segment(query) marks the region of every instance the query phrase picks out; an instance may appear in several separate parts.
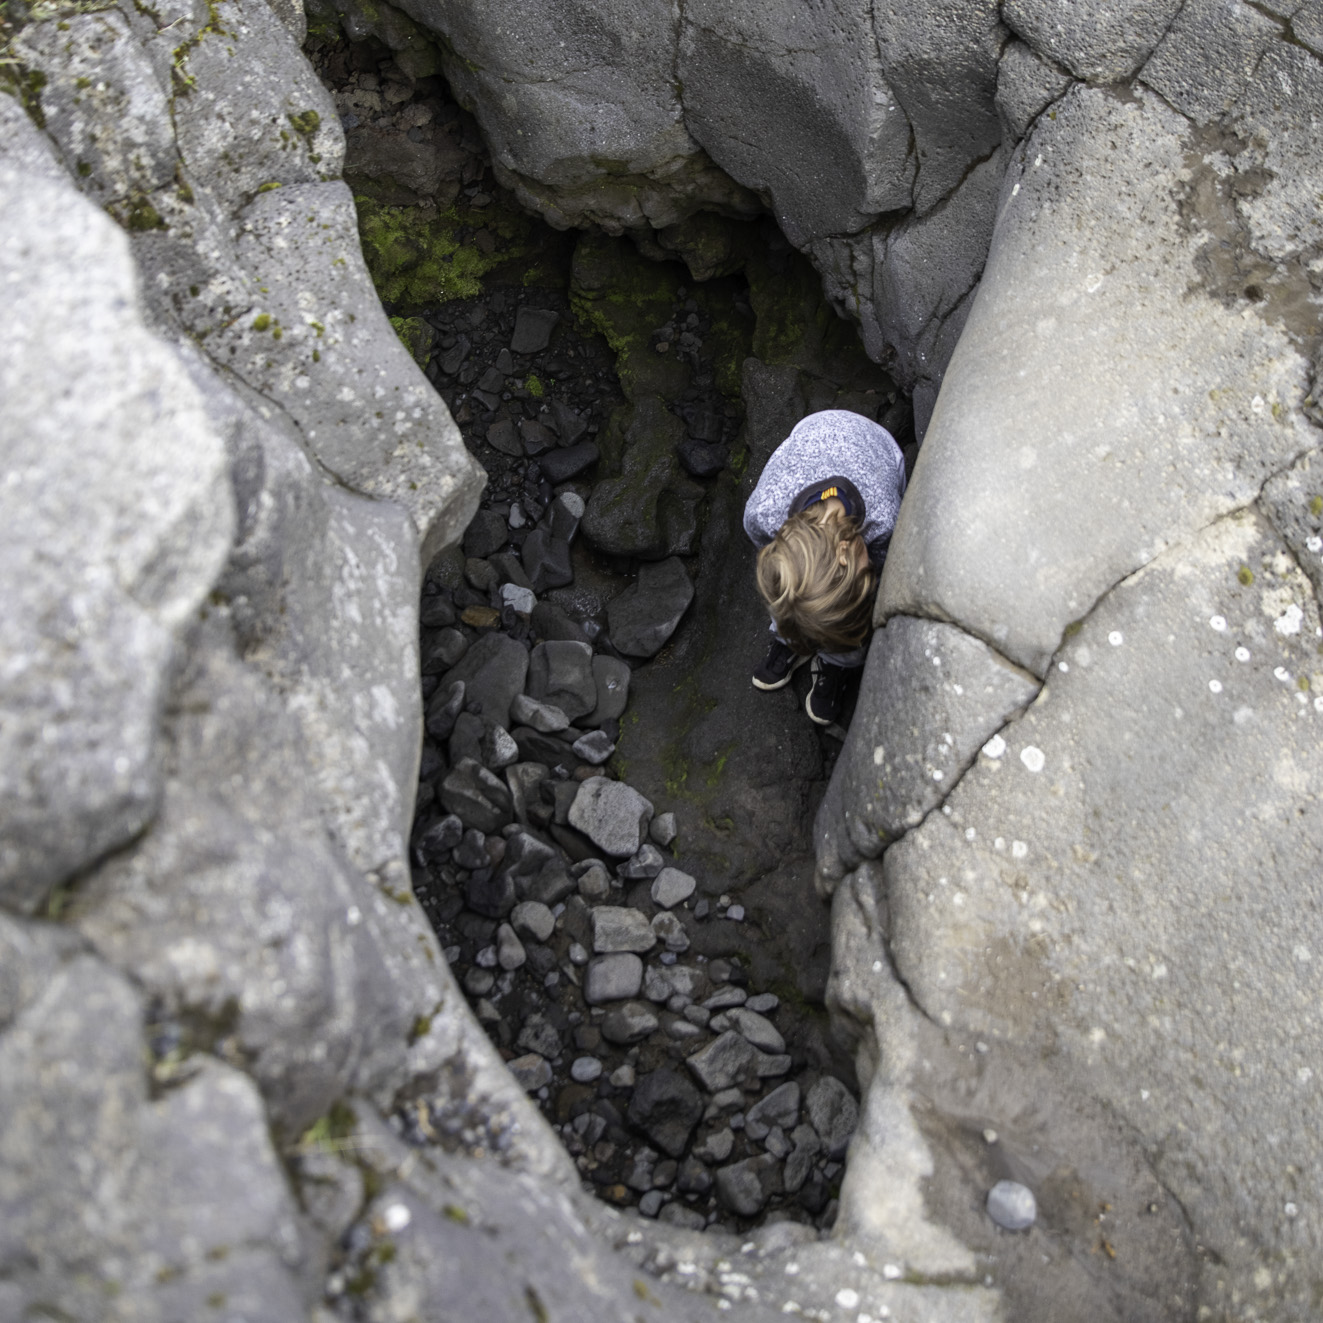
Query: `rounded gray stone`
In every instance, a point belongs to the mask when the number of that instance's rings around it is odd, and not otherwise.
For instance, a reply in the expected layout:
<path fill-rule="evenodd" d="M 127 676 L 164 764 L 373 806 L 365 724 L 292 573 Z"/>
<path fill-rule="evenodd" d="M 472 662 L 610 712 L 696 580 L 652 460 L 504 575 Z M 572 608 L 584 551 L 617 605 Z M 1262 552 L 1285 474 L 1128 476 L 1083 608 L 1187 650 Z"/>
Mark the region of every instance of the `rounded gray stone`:
<path fill-rule="evenodd" d="M 590 962 L 587 967 L 584 982 L 584 996 L 589 1005 L 597 1005 L 612 1001 L 623 1000 L 636 996 L 642 984 L 643 972 L 642 962 L 637 955 L 630 953 L 619 953 L 600 956 Z"/>
<path fill-rule="evenodd" d="M 997 1225 L 1008 1231 L 1020 1231 L 1029 1229 L 1036 1221 L 1037 1211 L 1036 1200 L 1032 1191 L 1020 1183 L 1008 1180 L 1001 1180 L 994 1185 L 988 1194 L 986 1204 L 988 1214 Z"/>
<path fill-rule="evenodd" d="M 618 858 L 631 856 L 636 853 L 653 812 L 653 805 L 637 791 L 622 782 L 612 781 L 602 777 L 594 777 L 583 781 L 569 810 L 569 824 L 588 836 L 601 851 Z"/>

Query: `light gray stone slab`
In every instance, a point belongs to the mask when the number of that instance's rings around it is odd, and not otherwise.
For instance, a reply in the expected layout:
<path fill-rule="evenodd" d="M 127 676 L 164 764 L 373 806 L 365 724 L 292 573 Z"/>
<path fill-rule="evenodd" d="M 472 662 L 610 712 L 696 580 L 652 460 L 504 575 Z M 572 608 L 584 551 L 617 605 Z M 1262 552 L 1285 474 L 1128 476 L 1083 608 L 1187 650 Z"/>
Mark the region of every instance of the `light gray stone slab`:
<path fill-rule="evenodd" d="M 584 983 L 584 996 L 589 1005 L 598 1005 L 612 1001 L 626 1000 L 637 996 L 643 983 L 643 965 L 637 954 L 617 953 L 595 957 L 587 966 Z"/>
<path fill-rule="evenodd" d="M 646 917 L 638 911 L 627 907 L 598 905 L 592 911 L 593 945 L 596 953 L 603 954 L 618 952 L 645 953 L 653 947 L 657 940 Z"/>
<path fill-rule="evenodd" d="M 652 803 L 626 784 L 601 777 L 592 777 L 583 782 L 569 810 L 570 824 L 583 832 L 606 854 L 617 857 L 632 856 L 639 848 L 653 811 Z"/>

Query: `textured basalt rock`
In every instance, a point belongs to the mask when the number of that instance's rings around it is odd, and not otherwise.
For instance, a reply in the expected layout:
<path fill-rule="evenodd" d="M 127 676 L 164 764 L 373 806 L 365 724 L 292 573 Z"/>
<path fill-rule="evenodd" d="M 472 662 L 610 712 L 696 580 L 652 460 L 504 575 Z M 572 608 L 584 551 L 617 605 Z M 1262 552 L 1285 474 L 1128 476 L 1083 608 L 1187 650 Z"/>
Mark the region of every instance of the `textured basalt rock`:
<path fill-rule="evenodd" d="M 781 8 L 544 5 L 519 14 L 486 3 L 343 9 L 346 27 L 375 32 L 419 78 L 443 68 L 490 138 L 498 175 L 557 225 L 597 224 L 709 275 L 744 264 L 724 217 L 770 209 L 932 422 L 887 565 L 864 703 L 818 821 L 819 882 L 834 893 L 831 1001 L 867 1085 L 832 1238 L 778 1223 L 738 1241 L 625 1217 L 580 1195 L 573 1166 L 464 1004 L 410 888 L 406 855 L 422 729 L 416 637 L 419 569 L 468 526 L 482 477 L 378 304 L 358 247 L 336 108 L 298 49 L 303 18 L 291 4 L 42 7 L 15 35 L 0 102 L 0 267 L 18 328 L 0 366 L 6 481 L 0 489 L 0 544 L 10 576 L 0 634 L 0 1224 L 0 1314 L 131 1320 L 203 1317 L 212 1308 L 270 1320 L 465 1315 L 709 1317 L 711 1293 L 751 1320 L 807 1309 L 937 1320 L 1312 1317 L 1319 1288 L 1316 972 L 1323 936 L 1311 895 L 1320 847 L 1318 374 L 1320 29 L 1315 5 L 1049 5 Z M 642 787 L 721 760 L 734 723 L 749 798 L 710 785 L 679 809 L 688 833 L 709 804 L 734 806 L 744 867 L 796 869 L 817 748 L 802 743 L 806 780 L 758 786 L 758 748 L 801 739 L 792 703 L 712 716 L 699 700 L 746 565 L 733 556 L 698 580 L 685 693 L 659 668 L 638 709 L 680 714 L 675 763 L 638 751 Z M 745 366 L 752 466 L 822 391 L 796 345 L 760 345 Z M 1039 1221 L 1011 1239 L 984 1216 L 985 1193 L 1004 1178 L 1034 1190 Z M 715 554 L 741 488 L 720 477 L 702 536 Z M 666 373 L 658 353 L 627 382 L 636 410 Z M 745 265 L 754 302 L 779 280 Z M 781 806 L 765 830 L 758 790 Z"/>

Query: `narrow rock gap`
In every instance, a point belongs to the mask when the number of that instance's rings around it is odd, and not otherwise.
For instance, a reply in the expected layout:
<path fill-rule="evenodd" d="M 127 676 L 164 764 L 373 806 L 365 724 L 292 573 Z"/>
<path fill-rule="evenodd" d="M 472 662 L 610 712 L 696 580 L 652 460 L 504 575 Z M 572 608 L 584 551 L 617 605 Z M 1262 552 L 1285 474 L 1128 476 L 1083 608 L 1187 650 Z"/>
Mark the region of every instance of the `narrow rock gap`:
<path fill-rule="evenodd" d="M 804 413 L 839 406 L 883 422 L 915 457 L 911 405 L 824 302 L 818 277 L 767 218 L 752 223 L 704 213 L 664 231 L 622 238 L 554 231 L 522 210 L 495 180 L 477 127 L 437 76 L 411 77 L 384 44 L 316 36 L 307 48 L 347 128 L 346 178 L 355 193 L 365 257 L 396 331 L 444 399 L 489 483 L 462 543 L 428 567 L 420 610 L 425 729 L 413 841 L 414 889 L 481 1024 L 563 1141 L 592 1193 L 679 1226 L 743 1231 L 768 1218 L 830 1228 L 858 1102 L 852 1060 L 828 1028 L 824 999 L 830 960 L 829 916 L 812 892 L 811 824 L 845 731 L 817 732 L 802 712 L 807 672 L 786 692 L 755 695 L 747 676 L 765 648 L 765 615 L 752 586 L 752 551 L 739 523 L 745 494 L 768 454 Z"/>

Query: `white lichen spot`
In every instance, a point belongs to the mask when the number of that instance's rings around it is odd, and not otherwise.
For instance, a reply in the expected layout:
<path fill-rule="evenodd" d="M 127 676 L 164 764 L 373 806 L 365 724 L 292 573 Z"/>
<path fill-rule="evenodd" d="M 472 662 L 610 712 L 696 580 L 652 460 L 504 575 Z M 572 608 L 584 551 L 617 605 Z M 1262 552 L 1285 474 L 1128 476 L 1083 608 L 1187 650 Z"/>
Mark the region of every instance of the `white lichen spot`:
<path fill-rule="evenodd" d="M 1225 632 L 1227 628 L 1227 622 L 1224 616 L 1218 615 L 1214 615 L 1209 618 L 1209 624 L 1212 629 L 1218 632 Z"/>
<path fill-rule="evenodd" d="M 1248 662 L 1251 658 L 1251 652 L 1243 645 L 1236 648 L 1234 654 L 1235 659 L 1239 662 L 1244 663 Z"/>
<path fill-rule="evenodd" d="M 1316 535 L 1308 538 L 1305 543 L 1306 547 L 1310 552 L 1317 553 L 1323 550 L 1323 539 Z"/>
<path fill-rule="evenodd" d="M 850 1288 L 843 1288 L 836 1293 L 835 1301 L 839 1308 L 852 1309 L 858 1305 L 860 1297 L 856 1291 Z"/>
<path fill-rule="evenodd" d="M 1300 633 L 1304 615 L 1302 608 L 1297 603 L 1291 603 L 1281 615 L 1274 621 L 1274 628 L 1277 633 L 1283 636 L 1292 636 Z"/>
<path fill-rule="evenodd" d="M 1101 1027 L 1095 1027 L 1090 1030 L 1088 1037 L 1091 1043 L 1097 1045 L 1105 1041 L 1107 1037 L 1106 1031 Z"/>
<path fill-rule="evenodd" d="M 1217 694 L 1221 693 L 1223 687 L 1220 681 L 1213 679 L 1208 682 L 1208 688 L 1213 694 Z"/>
<path fill-rule="evenodd" d="M 1296 944 L 1293 949 L 1293 958 L 1299 963 L 1309 963 L 1312 957 L 1310 950 L 1302 944 Z"/>
<path fill-rule="evenodd" d="M 1013 840 L 1011 846 L 1011 854 L 1014 859 L 1022 859 L 1026 857 L 1028 853 L 1028 844 L 1020 840 Z"/>
<path fill-rule="evenodd" d="M 999 759 L 1005 754 L 1007 746 L 1005 740 L 1000 734 L 994 734 L 982 747 L 982 753 L 991 759 Z"/>
<path fill-rule="evenodd" d="M 972 842 L 976 837 L 976 829 L 972 826 L 965 829 L 965 839 Z"/>
<path fill-rule="evenodd" d="M 883 966 L 882 960 L 875 960 L 872 965 L 872 971 L 879 974 L 882 970 Z M 789 1271 L 789 1266 L 786 1270 Z M 798 1271 L 797 1266 L 795 1271 Z"/>
<path fill-rule="evenodd" d="M 394 1233 L 402 1230 L 408 1226 L 412 1219 L 411 1211 L 403 1204 L 397 1203 L 389 1206 L 384 1212 L 383 1221 L 388 1231 Z"/>
<path fill-rule="evenodd" d="M 1124 641 L 1123 633 L 1118 630 L 1113 630 L 1108 635 L 1108 641 L 1111 646 L 1118 647 L 1122 645 Z"/>
<path fill-rule="evenodd" d="M 944 779 L 944 772 L 940 769 L 934 769 L 931 774 L 933 780 L 939 782 Z"/>
<path fill-rule="evenodd" d="M 1160 981 L 1168 978 L 1168 969 L 1165 963 L 1155 963 L 1152 970 L 1152 978 L 1156 981 Z"/>
<path fill-rule="evenodd" d="M 999 836 L 994 841 L 994 849 L 998 851 L 1004 851 L 1006 847 L 1005 839 Z"/>
<path fill-rule="evenodd" d="M 1314 698 L 1313 703 L 1314 710 L 1318 712 L 1323 712 L 1323 695 Z"/>
<path fill-rule="evenodd" d="M 1263 413 L 1265 406 L 1265 402 L 1262 396 L 1256 394 L 1252 399 L 1250 405 L 1251 411 L 1257 415 Z"/>
<path fill-rule="evenodd" d="M 1313 1079 L 1313 1070 L 1306 1066 L 1297 1069 L 1297 1079 L 1300 1084 L 1307 1084 Z"/>
<path fill-rule="evenodd" d="M 875 766 L 882 766 L 885 760 L 885 752 L 883 746 L 879 745 L 873 749 L 873 762 Z"/>
<path fill-rule="evenodd" d="M 1029 745 L 1023 748 L 1020 753 L 1020 759 L 1023 765 L 1032 773 L 1036 774 L 1041 772 L 1045 765 L 1045 754 L 1037 746 Z"/>
<path fill-rule="evenodd" d="M 1293 1219 L 1297 1217 L 1299 1212 L 1298 1206 L 1294 1202 L 1288 1201 L 1283 1206 L 1284 1215 L 1289 1219 Z M 1271 1285 L 1271 1278 L 1268 1284 Z"/>
<path fill-rule="evenodd" d="M 1273 671 L 1274 677 L 1283 683 L 1290 683 L 1292 678 L 1290 673 L 1284 666 L 1278 666 Z"/>
<path fill-rule="evenodd" d="M 1018 181 L 1013 187 L 1011 195 L 1013 197 L 1017 195 L 1020 190 L 1021 186 Z"/>
<path fill-rule="evenodd" d="M 1069 664 L 1064 661 L 1058 662 L 1058 670 L 1062 673 L 1069 673 Z"/>
<path fill-rule="evenodd" d="M 784 1269 L 785 1274 L 791 1276 L 799 1275 L 800 1269 L 800 1265 L 796 1262 L 792 1261 L 785 1264 Z M 880 968 L 880 962 L 875 962 L 875 968 Z"/>
<path fill-rule="evenodd" d="M 1085 284 L 1086 292 L 1091 293 L 1096 292 L 1100 287 L 1103 282 L 1103 275 L 1095 273 L 1089 275 Z"/>
<path fill-rule="evenodd" d="M 357 926 L 362 921 L 362 913 L 358 906 L 351 904 L 346 913 L 346 921 L 349 927 Z"/>
<path fill-rule="evenodd" d="M 883 1277 L 888 1280 L 898 1280 L 903 1274 L 902 1269 L 899 1265 L 888 1263 L 883 1265 Z"/>

